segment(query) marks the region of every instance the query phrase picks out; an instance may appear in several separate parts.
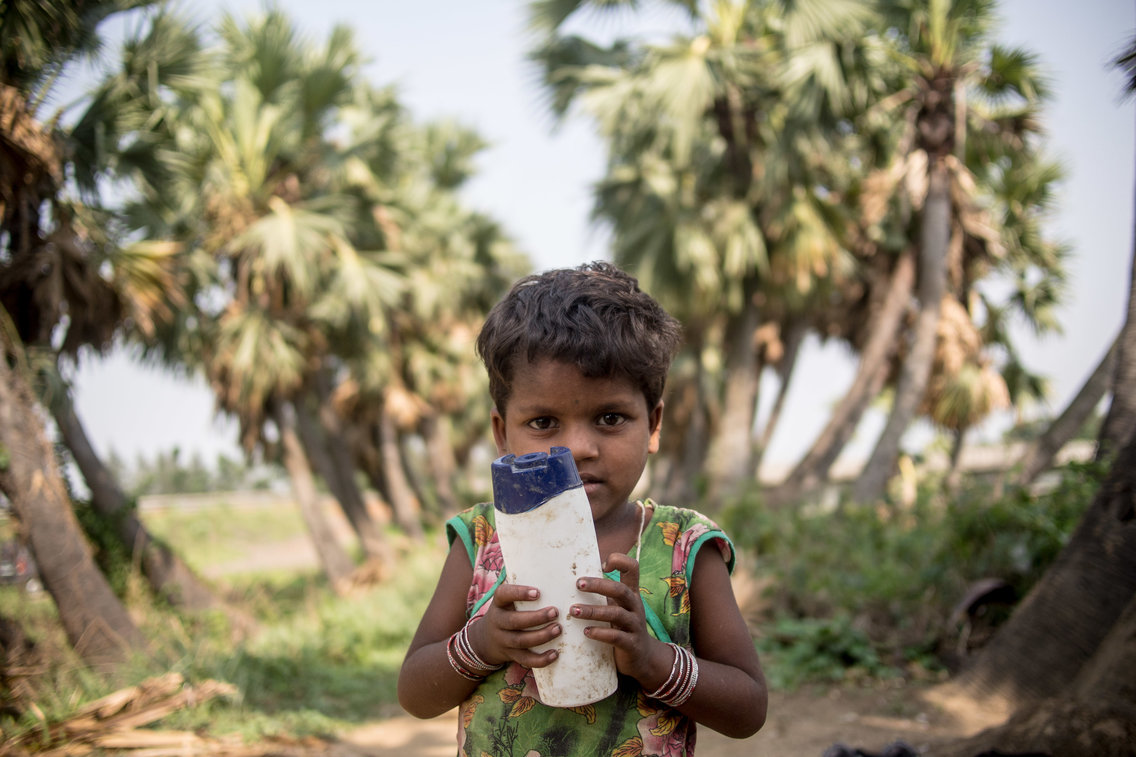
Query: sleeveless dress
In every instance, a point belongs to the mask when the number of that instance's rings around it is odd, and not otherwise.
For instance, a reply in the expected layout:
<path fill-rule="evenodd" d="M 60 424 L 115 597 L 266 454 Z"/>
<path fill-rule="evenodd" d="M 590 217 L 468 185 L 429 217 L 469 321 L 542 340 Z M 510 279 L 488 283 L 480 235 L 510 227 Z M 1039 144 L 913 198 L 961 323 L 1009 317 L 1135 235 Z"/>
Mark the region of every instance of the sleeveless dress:
<path fill-rule="evenodd" d="M 677 711 L 647 696 L 635 679 L 620 675 L 617 692 L 594 704 L 572 708 L 555 708 L 540 704 L 532 670 L 514 662 L 484 679 L 459 708 L 458 739 L 460 757 L 568 757 L 587 755 L 683 757 L 695 753 L 696 723 Z M 734 567 L 734 545 L 715 523 L 694 510 L 654 505 L 640 544 L 640 589 L 649 631 L 655 638 L 690 648 L 690 602 L 689 591 L 696 554 L 703 545 L 713 543 L 721 552 L 731 573 Z M 451 518 L 446 525 L 450 545 L 460 539 L 471 560 L 473 575 L 466 605 L 467 618 L 482 617 L 497 586 L 504 580 L 504 567 L 491 504 L 479 504 Z M 617 570 L 607 574 L 608 579 L 620 580 Z"/>

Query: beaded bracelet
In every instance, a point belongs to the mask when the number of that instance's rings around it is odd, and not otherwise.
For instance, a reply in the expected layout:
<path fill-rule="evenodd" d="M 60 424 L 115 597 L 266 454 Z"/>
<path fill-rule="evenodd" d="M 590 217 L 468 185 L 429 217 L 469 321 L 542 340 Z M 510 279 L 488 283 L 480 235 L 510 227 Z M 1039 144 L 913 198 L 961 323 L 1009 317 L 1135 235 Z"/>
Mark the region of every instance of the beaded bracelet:
<path fill-rule="evenodd" d="M 655 699 L 670 707 L 677 708 L 686 703 L 691 696 L 698 681 L 699 668 L 697 660 L 691 652 L 685 648 L 671 642 L 666 642 L 674 650 L 675 655 L 670 674 L 667 680 L 654 692 L 647 694 L 649 698 Z"/>
<path fill-rule="evenodd" d="M 486 662 L 476 653 L 468 639 L 468 629 L 475 620 L 470 620 L 457 632 L 450 637 L 446 646 L 447 658 L 452 668 L 461 676 L 471 681 L 481 681 L 490 673 L 503 668 L 504 664 L 493 665 Z"/>

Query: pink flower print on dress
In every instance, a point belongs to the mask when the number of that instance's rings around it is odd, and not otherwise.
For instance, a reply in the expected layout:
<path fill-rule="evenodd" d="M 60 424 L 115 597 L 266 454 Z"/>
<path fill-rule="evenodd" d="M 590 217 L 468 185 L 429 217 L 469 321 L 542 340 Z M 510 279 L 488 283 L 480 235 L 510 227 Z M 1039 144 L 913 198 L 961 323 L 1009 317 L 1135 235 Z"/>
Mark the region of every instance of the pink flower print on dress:
<path fill-rule="evenodd" d="M 512 718 L 520 716 L 531 710 L 538 700 L 538 691 L 532 670 L 517 663 L 512 663 L 505 671 L 505 680 L 508 686 L 500 691 L 498 695 L 502 702 L 512 705 L 508 717 Z"/>
<path fill-rule="evenodd" d="M 672 556 L 672 574 L 679 573 L 685 573 L 685 568 L 692 547 L 703 534 L 709 532 L 710 528 L 704 524 L 699 523 L 684 532 L 676 542 Z"/>
<path fill-rule="evenodd" d="M 637 727 L 642 745 L 642 756 L 681 757 L 687 753 L 686 746 L 685 729 L 676 729 L 682 719 L 678 713 L 669 709 L 657 709 L 639 721 Z"/>

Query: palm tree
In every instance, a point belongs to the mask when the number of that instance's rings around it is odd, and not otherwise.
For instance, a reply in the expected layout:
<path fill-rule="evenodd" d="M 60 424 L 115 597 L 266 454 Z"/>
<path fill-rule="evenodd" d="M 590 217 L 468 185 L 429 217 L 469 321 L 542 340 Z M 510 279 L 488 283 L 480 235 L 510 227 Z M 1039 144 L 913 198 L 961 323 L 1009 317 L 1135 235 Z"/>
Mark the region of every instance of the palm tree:
<path fill-rule="evenodd" d="M 32 374 L 5 311 L 0 307 L 0 449 L 5 463 L 0 468 L 0 492 L 11 504 L 24 538 L 29 544 L 45 587 L 55 601 L 69 643 L 89 665 L 114 666 L 127 660 L 133 651 L 142 649 L 146 641 L 99 569 L 72 510 L 54 452 L 38 413 L 39 406 L 33 394 L 30 381 Z"/>
<path fill-rule="evenodd" d="M 134 160 L 121 164 L 121 179 L 139 190 L 121 210 L 127 227 L 144 238 L 177 240 L 189 298 L 173 325 L 146 344 L 189 370 L 201 368 L 212 386 L 219 409 L 237 418 L 246 450 L 283 459 L 333 585 L 343 585 L 350 563 L 324 523 L 315 499 L 315 476 L 321 477 L 341 504 L 367 555 L 389 568 L 393 553 L 359 490 L 358 471 L 368 474 L 408 531 L 420 528 L 413 480 L 402 440 L 428 417 L 436 420 L 464 398 L 434 406 L 445 371 L 466 373 L 472 351 L 452 367 L 453 353 L 438 355 L 430 347 L 474 327 L 481 314 L 518 272 L 511 250 L 494 223 L 463 209 L 455 196 L 482 142 L 469 131 L 450 125 L 418 126 L 409 119 L 391 90 L 372 87 L 359 79 L 361 62 L 348 33 L 340 27 L 321 47 L 304 43 L 281 13 L 271 12 L 243 24 L 228 16 L 219 25 L 224 45 L 199 59 L 200 80 L 181 79 L 155 96 L 135 98 L 137 108 L 156 98 L 158 108 L 121 138 Z"/>
<path fill-rule="evenodd" d="M 1087 750 L 1093 753 L 1123 753 L 1131 741 L 1132 723 L 1136 721 L 1130 685 L 1136 666 L 1131 643 L 1136 625 L 1136 532 L 1131 493 L 1136 484 L 1136 434 L 1130 430 L 1111 465 L 1109 473 L 1062 552 L 975 661 L 951 686 L 969 696 L 1018 713 L 1000 728 L 989 729 L 953 754 L 974 754 L 1026 736 L 1036 748 L 1052 753 Z M 1084 734 L 1108 729 L 1102 723 L 1125 725 L 1112 743 L 1085 744 Z M 1130 313 L 1118 338 L 1118 350 L 1136 343 L 1136 320 Z M 1131 407 L 1136 382 L 1113 387 L 1122 394 L 1122 406 Z M 1130 72 L 1136 49 L 1134 42 L 1116 62 Z M 1136 250 L 1134 246 L 1132 270 L 1136 270 Z M 1136 290 L 1134 286 L 1129 293 L 1130 305 Z M 1136 91 L 1130 79 L 1128 93 Z"/>
<path fill-rule="evenodd" d="M 128 225 L 153 240 L 175 239 L 184 247 L 182 272 L 192 297 L 174 325 L 147 346 L 172 362 L 203 370 L 216 395 L 218 408 L 237 417 L 246 450 L 280 451 L 331 582 L 341 586 L 352 563 L 323 520 L 312 475 L 312 464 L 299 435 L 299 415 L 306 410 L 301 401 L 328 366 L 328 335 L 354 319 L 382 327 L 381 304 L 398 289 L 398 277 L 378 253 L 357 249 L 351 240 L 360 210 L 350 196 L 341 195 L 334 182 L 351 153 L 336 146 L 328 136 L 337 113 L 354 103 L 352 83 L 361 63 L 345 29 L 336 30 L 323 51 L 304 46 L 282 14 L 274 11 L 242 28 L 231 16 L 221 20 L 222 50 L 200 52 L 193 79 L 177 79 L 157 91 L 129 93 L 125 107 L 148 113 L 145 120 L 124 121 L 120 138 L 133 160 L 117 164 L 120 176 L 140 190 L 122 209 Z M 385 560 L 385 542 L 364 511 L 351 510 L 347 512 L 374 556 Z M 270 428 L 280 446 L 265 436 Z"/>
<path fill-rule="evenodd" d="M 902 435 L 922 404 L 930 378 L 943 299 L 952 286 L 965 292 L 976 271 L 1002 256 L 1001 240 L 991 227 L 977 195 L 969 157 L 998 158 L 1028 149 L 1027 135 L 1037 127 L 1033 114 L 1043 90 L 1028 54 L 988 45 L 994 5 L 990 0 L 959 0 L 929 4 L 896 0 L 885 4 L 886 18 L 897 32 L 895 54 L 910 73 L 904 87 L 890 101 L 901 106 L 902 122 L 912 124 L 914 140 L 895 157 L 908 166 L 905 174 L 917 179 L 919 271 L 916 292 L 919 308 L 912 336 L 896 384 L 896 396 L 884 428 L 851 493 L 856 500 L 872 500 L 881 495 L 898 457 Z M 983 108 L 979 94 L 996 107 Z"/>
<path fill-rule="evenodd" d="M 0 62 L 0 211 L 0 345 L 0 445 L 5 463 L 0 469 L 0 490 L 12 504 L 73 647 L 92 664 L 118 663 L 126 659 L 130 645 L 141 642 L 140 633 L 98 569 L 74 515 L 31 387 L 34 380 L 22 343 L 46 346 L 63 312 L 91 322 L 77 326 L 67 339 L 74 350 L 86 341 L 104 345 L 116 326 L 119 301 L 112 287 L 96 271 L 77 238 L 73 217 L 60 201 L 65 165 L 57 133 L 39 120 L 38 109 L 56 76 L 67 63 L 91 48 L 99 21 L 123 8 L 119 3 L 93 3 L 89 16 L 81 16 L 69 7 L 58 8 L 29 3 L 10 3 L 0 10 L 0 32 L 5 40 Z"/>
<path fill-rule="evenodd" d="M 753 476 L 757 452 L 753 433 L 760 375 L 767 364 L 789 359 L 780 372 L 788 378 L 797 351 L 784 349 L 803 325 L 810 303 L 828 296 L 825 287 L 840 279 L 852 261 L 840 231 L 846 224 L 838 200 L 847 177 L 823 158 L 850 140 L 838 127 L 839 111 L 856 99 L 841 82 L 842 67 L 857 64 L 853 42 L 867 14 L 861 6 L 800 3 L 788 8 L 772 2 L 722 2 L 704 6 L 672 3 L 690 12 L 694 34 L 665 43 L 619 41 L 605 48 L 575 36 L 551 36 L 535 55 L 542 62 L 554 109 L 562 116 L 577 100 L 593 116 L 610 144 L 608 174 L 598 189 L 595 216 L 613 226 L 616 261 L 635 270 L 643 282 L 686 324 L 689 357 L 677 363 L 672 393 L 690 398 L 668 410 L 668 426 L 681 425 L 678 437 L 692 454 L 672 467 L 672 480 L 688 485 L 706 457 L 714 487 L 726 491 Z M 533 4 L 538 26 L 551 30 L 587 3 Z M 805 89 L 814 96 L 807 100 L 794 96 Z"/>
<path fill-rule="evenodd" d="M 97 99 L 87 102 L 74 127 L 62 127 L 62 111 L 41 120 L 40 114 L 65 66 L 98 46 L 97 26 L 109 15 L 149 4 L 141 2 L 109 2 L 54 6 L 18 2 L 5 4 L 0 21 L 6 44 L 0 93 L 6 118 L 0 153 L 1 195 L 5 249 L 0 266 L 0 299 L 13 315 L 16 332 L 31 351 L 53 355 L 49 361 L 39 361 L 45 405 L 50 409 L 63 440 L 87 482 L 95 509 L 118 525 L 120 539 L 139 555 L 143 573 L 155 591 L 178 606 L 190 608 L 221 607 L 240 620 L 173 552 L 152 537 L 130 511 L 126 497 L 92 447 L 70 400 L 70 389 L 62 377 L 84 349 L 104 350 L 114 336 L 132 328 L 151 332 L 179 301 L 180 289 L 172 274 L 175 249 L 163 244 L 122 244 L 112 217 L 99 208 L 94 186 L 102 166 L 93 157 L 90 124 L 98 110 Z M 156 59 L 176 69 L 176 51 L 165 49 Z M 66 185 L 63 176 L 73 172 L 78 186 Z"/>

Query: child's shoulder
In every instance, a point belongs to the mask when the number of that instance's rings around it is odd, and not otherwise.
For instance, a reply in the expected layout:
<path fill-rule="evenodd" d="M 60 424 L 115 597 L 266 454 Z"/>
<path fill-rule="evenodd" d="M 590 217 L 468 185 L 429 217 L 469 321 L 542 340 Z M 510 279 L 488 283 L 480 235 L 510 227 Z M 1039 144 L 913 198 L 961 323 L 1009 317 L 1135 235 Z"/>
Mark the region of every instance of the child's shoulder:
<path fill-rule="evenodd" d="M 449 520 L 459 519 L 466 522 L 471 522 L 480 517 L 484 517 L 493 520 L 494 510 L 492 502 L 480 502 L 469 507 L 459 512 Z"/>
<path fill-rule="evenodd" d="M 732 541 L 713 519 L 694 509 L 656 504 L 651 500 L 645 502 L 654 507 L 652 522 L 661 528 L 665 540 L 691 557 L 695 555 L 703 544 L 711 543 L 716 545 L 727 565 L 728 570 L 732 572 L 735 566 L 736 554 Z"/>
<path fill-rule="evenodd" d="M 483 503 L 476 504 L 461 511 L 449 518 L 445 524 L 447 539 L 450 544 L 459 539 L 464 542 L 468 550 L 473 550 L 490 542 L 496 532 L 493 503 Z"/>
<path fill-rule="evenodd" d="M 676 523 L 685 528 L 697 524 L 702 524 L 714 531 L 722 531 L 721 527 L 711 518 L 695 509 L 661 504 L 653 500 L 649 499 L 644 502 L 649 506 L 654 508 L 654 520 Z"/>

